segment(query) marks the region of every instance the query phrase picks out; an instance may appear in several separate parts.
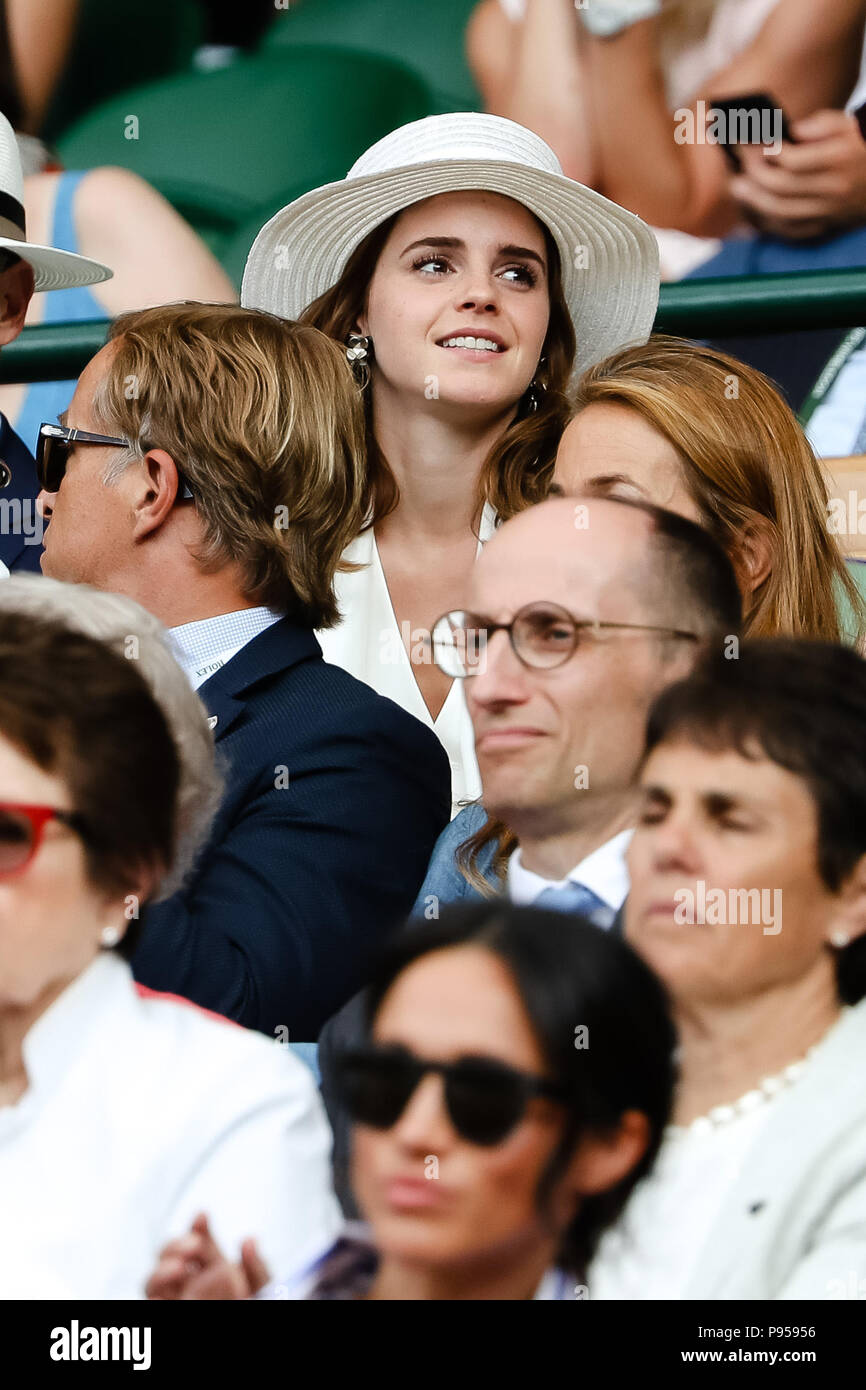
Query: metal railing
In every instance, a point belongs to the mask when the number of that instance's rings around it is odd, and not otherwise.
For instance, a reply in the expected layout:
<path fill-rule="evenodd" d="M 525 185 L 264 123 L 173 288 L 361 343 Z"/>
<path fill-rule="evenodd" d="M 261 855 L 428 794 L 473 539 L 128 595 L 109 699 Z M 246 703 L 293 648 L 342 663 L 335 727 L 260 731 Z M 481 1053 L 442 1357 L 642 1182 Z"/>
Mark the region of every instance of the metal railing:
<path fill-rule="evenodd" d="M 802 329 L 847 328 L 866 324 L 866 268 L 733 278 L 698 280 L 662 285 L 655 329 L 690 338 L 745 336 Z M 69 324 L 59 323 L 25 328 L 17 339 L 0 352 L 0 382 L 26 382 L 75 378 L 104 343 L 108 324 L 104 319 Z"/>

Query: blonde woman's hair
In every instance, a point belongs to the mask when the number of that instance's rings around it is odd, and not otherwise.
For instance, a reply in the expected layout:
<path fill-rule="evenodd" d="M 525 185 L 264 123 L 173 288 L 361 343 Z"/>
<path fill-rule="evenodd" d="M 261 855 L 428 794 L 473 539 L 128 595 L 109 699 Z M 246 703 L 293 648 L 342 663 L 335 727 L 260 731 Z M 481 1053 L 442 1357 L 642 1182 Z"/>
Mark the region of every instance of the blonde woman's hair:
<path fill-rule="evenodd" d="M 322 333 L 267 313 L 221 304 L 180 303 L 124 314 L 115 319 L 109 335 L 115 349 L 108 371 L 94 394 L 94 410 L 107 432 L 129 439 L 133 446 L 114 457 L 105 480 L 111 484 L 130 463 L 153 447 L 166 450 L 191 487 L 205 536 L 196 557 L 204 570 L 214 572 L 233 562 L 239 567 L 246 597 L 313 627 L 326 628 L 340 620 L 333 585 L 343 549 L 360 529 L 365 467 L 363 415 L 359 391 L 343 353 Z"/>
<path fill-rule="evenodd" d="M 167 645 L 165 630 L 158 620 L 132 599 L 44 577 L 17 574 L 0 582 L 0 610 L 53 622 L 102 642 L 105 646 L 134 663 L 160 709 L 176 747 L 180 773 L 174 820 L 175 840 L 173 860 L 152 897 L 157 901 L 168 897 L 182 885 L 206 841 L 223 792 L 223 784 L 215 766 L 213 742 L 207 712 Z"/>
<path fill-rule="evenodd" d="M 547 250 L 550 317 L 535 381 L 539 399 L 535 411 L 520 403 L 516 416 L 490 450 L 479 479 L 477 507 L 479 517 L 484 503 L 489 503 L 502 521 L 547 496 L 558 442 L 569 415 L 567 392 L 575 353 L 575 331 L 563 293 L 559 252 L 547 228 L 539 221 Z M 368 290 L 380 255 L 400 213 L 388 218 L 361 243 L 349 259 L 339 281 L 304 310 L 300 322 L 314 325 L 344 346 L 365 308 Z M 397 484 L 373 431 L 371 389 L 365 391 L 368 472 L 364 500 L 366 524 L 375 524 L 396 508 L 399 498 Z"/>
<path fill-rule="evenodd" d="M 744 595 L 744 634 L 751 637 L 787 635 L 834 641 L 859 638 L 863 625 L 863 604 L 828 522 L 828 491 L 825 476 L 795 415 L 766 376 L 727 354 L 677 338 L 655 335 L 645 346 L 623 350 L 588 370 L 580 380 L 575 397 L 575 413 L 599 402 L 630 407 L 668 440 L 680 457 L 684 480 L 705 526 L 732 557 L 746 528 L 758 521 L 772 540 L 772 564 L 767 578 L 750 594 Z M 857 631 L 844 634 L 839 614 L 840 589 L 854 612 Z"/>
<path fill-rule="evenodd" d="M 644 346 L 623 350 L 589 369 L 580 380 L 575 399 L 575 414 L 595 403 L 626 405 L 662 434 L 678 452 L 686 485 L 705 527 L 731 555 L 744 528 L 757 519 L 769 524 L 773 553 L 771 571 L 762 584 L 744 599 L 744 636 L 795 636 L 833 641 L 859 639 L 864 627 L 863 601 L 828 524 L 828 490 L 821 468 L 797 419 L 766 376 L 729 355 L 674 337 L 656 335 Z M 495 892 L 479 868 L 479 858 L 492 842 L 496 845 L 489 869 L 501 884 L 518 839 L 498 818 L 490 818 L 456 850 L 456 863 L 463 876 L 485 897 Z M 854 617 L 854 632 L 843 632 L 837 605 L 843 595 Z"/>

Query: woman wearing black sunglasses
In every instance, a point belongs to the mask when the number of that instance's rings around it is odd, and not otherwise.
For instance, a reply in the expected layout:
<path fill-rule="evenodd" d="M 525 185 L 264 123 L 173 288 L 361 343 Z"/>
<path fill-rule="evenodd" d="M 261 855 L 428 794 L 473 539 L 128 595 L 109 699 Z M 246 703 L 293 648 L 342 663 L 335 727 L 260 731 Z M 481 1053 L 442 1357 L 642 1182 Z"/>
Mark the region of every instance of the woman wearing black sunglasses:
<path fill-rule="evenodd" d="M 225 1261 L 201 1215 L 188 1236 L 167 1246 L 147 1289 L 152 1298 L 239 1298 L 261 1290 L 263 1297 L 302 1299 L 561 1299 L 586 1296 L 583 1274 L 603 1230 L 616 1218 L 634 1185 L 651 1168 L 667 1118 L 672 1093 L 674 1037 L 662 989 L 628 945 L 578 918 L 495 902 L 449 910 L 440 923 L 414 930 L 400 941 L 367 999 L 367 1041 L 339 1059 L 339 1088 L 353 1119 L 353 1185 L 368 1226 L 352 1226 L 318 1262 L 284 1284 L 272 1284 L 251 1240 L 245 1243 L 239 1265 Z"/>

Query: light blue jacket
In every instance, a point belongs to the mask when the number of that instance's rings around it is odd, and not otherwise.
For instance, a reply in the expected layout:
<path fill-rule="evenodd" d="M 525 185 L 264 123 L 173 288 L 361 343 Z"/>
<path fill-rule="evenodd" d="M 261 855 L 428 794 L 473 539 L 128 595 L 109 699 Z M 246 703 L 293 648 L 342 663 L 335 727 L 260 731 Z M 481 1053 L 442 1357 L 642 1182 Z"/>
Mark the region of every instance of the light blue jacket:
<path fill-rule="evenodd" d="M 479 803 L 473 803 L 463 808 L 441 833 L 434 847 L 425 878 L 411 913 L 412 918 L 429 919 L 438 917 L 439 908 L 448 904 L 464 901 L 484 901 L 483 897 L 468 881 L 460 871 L 456 861 L 456 853 L 460 845 L 481 828 L 487 820 L 487 813 Z M 491 869 L 498 841 L 491 841 L 478 856 L 478 869 L 496 891 L 501 891 L 501 884 Z"/>

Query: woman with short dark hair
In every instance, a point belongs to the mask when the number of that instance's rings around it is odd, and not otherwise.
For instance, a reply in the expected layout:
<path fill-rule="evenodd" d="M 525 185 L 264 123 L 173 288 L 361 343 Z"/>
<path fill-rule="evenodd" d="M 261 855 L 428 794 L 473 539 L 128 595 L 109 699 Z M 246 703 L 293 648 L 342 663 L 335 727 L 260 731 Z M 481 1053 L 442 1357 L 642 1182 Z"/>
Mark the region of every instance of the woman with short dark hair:
<path fill-rule="evenodd" d="M 320 1247 L 336 1226 L 336 1208 L 328 1186 L 328 1130 L 308 1071 L 283 1048 L 179 1000 L 137 987 L 122 954 L 129 929 L 146 932 L 146 904 L 170 884 L 176 859 L 189 865 L 210 821 L 184 798 L 196 781 L 189 765 L 193 750 L 212 759 L 205 712 L 177 665 L 151 661 L 152 621 L 142 614 L 146 638 L 137 643 L 137 604 L 81 590 L 91 624 L 102 601 L 108 626 L 125 603 L 127 653 L 58 619 L 57 586 L 44 583 L 52 621 L 33 611 L 31 590 L 10 579 L 0 595 L 0 1229 L 3 1233 L 0 1298 L 136 1298 L 159 1247 L 205 1204 L 230 1246 L 254 1227 L 281 1260 Z M 203 799 L 215 783 L 206 766 L 197 781 Z"/>
<path fill-rule="evenodd" d="M 497 902 L 449 910 L 438 923 L 413 931 L 400 941 L 367 997 L 367 1036 L 364 1045 L 341 1054 L 337 1081 L 353 1123 L 353 1187 L 369 1228 L 350 1227 L 325 1255 L 286 1283 L 265 1288 L 262 1296 L 298 1299 L 563 1299 L 585 1297 L 584 1274 L 601 1233 L 617 1216 L 636 1181 L 652 1167 L 672 1095 L 674 1037 L 663 992 L 654 977 L 627 945 L 580 918 Z M 187 1237 L 168 1246 L 147 1288 L 151 1296 L 166 1298 L 242 1298 L 267 1284 L 268 1272 L 252 1241 L 245 1242 L 239 1266 L 224 1260 L 203 1219 Z"/>
<path fill-rule="evenodd" d="M 692 675 L 661 693 L 650 716 L 639 820 L 628 854 L 632 888 L 626 905 L 626 936 L 668 990 L 679 1036 L 678 1077 L 673 1113 L 652 1175 L 637 1187 L 620 1217 L 601 1242 L 587 1279 L 592 1299 L 832 1299 L 862 1295 L 866 1282 L 866 1110 L 860 1061 L 866 1045 L 866 663 L 849 647 L 775 638 L 741 644 L 735 660 L 721 649 L 708 653 Z"/>

